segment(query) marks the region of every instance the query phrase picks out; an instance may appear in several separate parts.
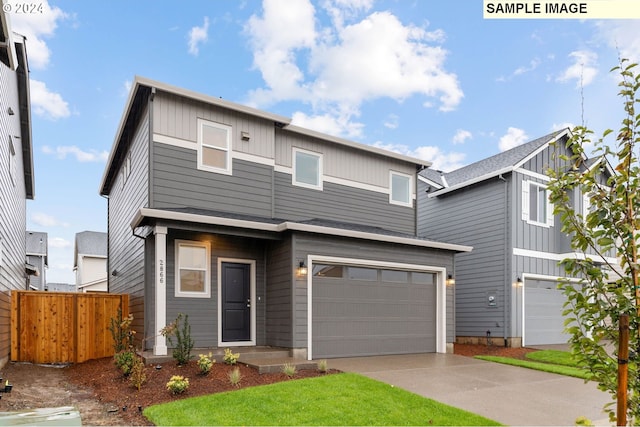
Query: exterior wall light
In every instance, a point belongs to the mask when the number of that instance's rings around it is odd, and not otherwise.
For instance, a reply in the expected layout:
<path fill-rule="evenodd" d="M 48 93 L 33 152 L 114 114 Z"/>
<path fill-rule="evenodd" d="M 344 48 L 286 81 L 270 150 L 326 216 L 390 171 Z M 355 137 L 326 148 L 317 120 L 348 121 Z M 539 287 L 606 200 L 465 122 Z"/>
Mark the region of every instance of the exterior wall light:
<path fill-rule="evenodd" d="M 455 285 L 455 280 L 451 274 L 450 273 L 447 277 L 445 284 L 448 286 L 451 286 Z"/>
<path fill-rule="evenodd" d="M 241 139 L 244 141 L 249 141 L 250 139 L 250 133 L 246 131 L 241 131 Z"/>
<path fill-rule="evenodd" d="M 307 276 L 308 270 L 307 266 L 305 265 L 304 261 L 300 261 L 299 264 L 299 265 L 296 270 L 296 275 L 298 278 L 302 278 Z"/>

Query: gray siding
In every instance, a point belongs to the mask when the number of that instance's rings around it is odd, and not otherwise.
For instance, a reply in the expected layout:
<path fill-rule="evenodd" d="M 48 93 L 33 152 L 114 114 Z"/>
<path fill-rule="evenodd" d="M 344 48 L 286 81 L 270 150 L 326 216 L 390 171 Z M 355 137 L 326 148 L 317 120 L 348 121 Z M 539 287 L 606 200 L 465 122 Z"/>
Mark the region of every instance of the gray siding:
<path fill-rule="evenodd" d="M 4 63 L 0 62 L 0 112 L 0 179 L 0 368 L 8 359 L 10 351 L 10 292 L 14 289 L 26 289 L 25 268 L 26 246 L 25 232 L 26 228 L 26 193 L 24 177 L 21 139 L 14 136 L 21 136 L 20 123 L 20 110 L 19 105 L 16 73 L 8 68 Z M 10 143 L 14 146 L 16 170 L 15 176 L 11 177 L 10 168 Z M 16 115 L 5 114 L 10 106 Z"/>
<path fill-rule="evenodd" d="M 190 207 L 270 217 L 272 212 L 272 167 L 237 159 L 233 160 L 233 176 L 204 171 L 197 169 L 197 151 L 158 143 L 154 143 L 153 164 L 153 208 Z"/>
<path fill-rule="evenodd" d="M 278 242 L 272 242 L 268 252 L 266 298 L 267 305 L 266 314 L 266 344 L 272 346 L 293 348 L 293 315 L 292 292 L 294 286 L 292 261 L 293 257 L 291 236 L 288 236 L 285 240 Z"/>
<path fill-rule="evenodd" d="M 275 217 L 296 220 L 304 220 L 316 218 L 374 226 L 409 234 L 415 234 L 415 212 L 412 208 L 389 204 L 389 195 L 377 192 L 358 189 L 348 186 L 324 182 L 323 191 L 308 189 L 292 185 L 292 179 L 290 174 L 275 172 Z"/>
<path fill-rule="evenodd" d="M 188 315 L 195 347 L 218 347 L 218 258 L 233 258 L 256 261 L 256 301 L 252 302 L 256 305 L 256 345 L 265 345 L 265 324 L 266 304 L 267 300 L 265 286 L 265 243 L 259 240 L 237 237 L 230 237 L 198 233 L 193 233 L 170 229 L 167 239 L 166 299 L 167 303 L 166 319 L 168 323 L 174 320 L 181 313 Z M 211 294 L 210 298 L 175 297 L 175 239 L 205 242 L 209 242 L 211 250 L 210 259 L 210 270 Z M 153 319 L 148 320 L 154 330 Z"/>
<path fill-rule="evenodd" d="M 131 158 L 131 171 L 125 182 L 123 174 L 119 172 L 110 193 L 108 201 L 108 242 L 109 254 L 108 269 L 109 293 L 130 293 L 130 313 L 134 315 L 133 329 L 137 331 L 141 339 L 150 333 L 144 329 L 144 289 L 145 271 L 144 240 L 136 236 L 132 232 L 130 224 L 139 207 L 148 207 L 149 156 L 149 113 L 148 108 L 142 115 L 141 119 L 131 140 L 129 151 Z M 115 270 L 117 275 L 112 275 Z"/>
<path fill-rule="evenodd" d="M 453 253 L 448 251 L 434 250 L 398 245 L 385 244 L 376 242 L 354 240 L 299 233 L 294 235 L 294 254 L 290 266 L 291 272 L 296 266 L 296 260 L 303 260 L 310 254 L 340 257 L 357 258 L 369 260 L 425 265 L 445 268 L 449 271 L 453 271 Z M 294 319 L 293 348 L 307 348 L 307 284 L 305 279 L 295 279 L 295 284 L 293 300 L 295 305 L 294 310 Z M 454 342 L 454 327 L 455 321 L 453 297 L 454 291 L 452 287 L 447 287 L 447 329 L 446 342 Z"/>
<path fill-rule="evenodd" d="M 419 235 L 429 238 L 473 246 L 473 252 L 456 254 L 455 262 L 456 316 L 456 332 L 458 336 L 484 336 L 489 329 L 493 337 L 502 337 L 505 332 L 505 301 L 509 301 L 511 285 L 505 287 L 505 272 L 509 269 L 507 253 L 507 233 L 508 209 L 505 205 L 505 192 L 508 185 L 497 177 L 465 189 L 433 198 L 428 198 L 425 192 L 426 184 L 420 182 L 419 193 Z M 495 294 L 497 298 L 496 306 L 487 306 L 487 293 Z"/>

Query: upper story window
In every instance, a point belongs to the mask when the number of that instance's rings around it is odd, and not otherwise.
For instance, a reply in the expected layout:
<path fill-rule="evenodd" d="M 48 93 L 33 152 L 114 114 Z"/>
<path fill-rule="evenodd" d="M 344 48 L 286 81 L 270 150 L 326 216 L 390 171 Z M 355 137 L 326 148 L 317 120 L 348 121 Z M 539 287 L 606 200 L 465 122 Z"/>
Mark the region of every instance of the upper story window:
<path fill-rule="evenodd" d="M 392 171 L 390 174 L 390 203 L 405 206 L 411 206 L 411 183 L 412 179 L 411 176 Z"/>
<path fill-rule="evenodd" d="M 523 220 L 530 224 L 545 226 L 553 226 L 554 219 L 553 210 L 549 200 L 548 190 L 544 184 L 528 181 L 523 181 L 523 197 L 522 202 Z"/>
<path fill-rule="evenodd" d="M 231 134 L 232 130 L 231 126 L 226 125 L 202 119 L 198 119 L 198 154 L 197 156 L 199 169 L 230 175 L 232 173 L 231 156 Z"/>
<path fill-rule="evenodd" d="M 322 156 L 321 154 L 297 148 L 293 148 L 293 185 L 322 190 L 323 186 L 322 171 Z"/>
<path fill-rule="evenodd" d="M 175 297 L 185 297 L 206 298 L 210 297 L 210 267 L 209 244 L 205 242 L 184 241 L 176 240 L 175 258 L 176 262 L 175 273 Z"/>

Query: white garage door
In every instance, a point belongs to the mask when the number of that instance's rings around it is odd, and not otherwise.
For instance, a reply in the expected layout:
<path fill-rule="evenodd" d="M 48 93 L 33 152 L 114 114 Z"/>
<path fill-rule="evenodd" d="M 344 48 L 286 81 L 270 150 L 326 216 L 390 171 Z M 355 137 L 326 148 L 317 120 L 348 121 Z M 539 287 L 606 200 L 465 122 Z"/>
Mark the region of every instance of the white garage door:
<path fill-rule="evenodd" d="M 313 359 L 323 358 L 427 352 L 436 352 L 436 273 L 393 270 L 355 266 L 322 264 L 313 264 L 312 327 Z"/>
<path fill-rule="evenodd" d="M 562 316 L 563 306 L 566 299 L 565 295 L 557 287 L 557 282 L 553 281 L 526 279 L 524 286 L 525 297 L 524 301 L 525 305 L 525 322 L 524 345 L 562 344 L 567 343 L 569 339 L 569 335 L 564 332 L 564 317 Z"/>

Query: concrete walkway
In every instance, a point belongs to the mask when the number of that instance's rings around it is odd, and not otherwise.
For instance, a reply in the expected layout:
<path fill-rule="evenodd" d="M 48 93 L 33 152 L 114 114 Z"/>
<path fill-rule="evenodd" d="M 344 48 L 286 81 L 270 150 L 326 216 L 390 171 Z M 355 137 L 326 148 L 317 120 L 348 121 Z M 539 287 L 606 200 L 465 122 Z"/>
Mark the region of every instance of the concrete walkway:
<path fill-rule="evenodd" d="M 452 354 L 415 354 L 411 355 L 385 356 L 333 359 L 329 360 L 329 367 L 348 372 L 355 372 L 402 388 L 437 401 L 472 412 L 511 426 L 573 426 L 577 417 L 584 416 L 599 426 L 610 426 L 607 416 L 601 409 L 612 398 L 597 389 L 595 383 L 585 383 L 580 379 L 484 361 Z"/>

